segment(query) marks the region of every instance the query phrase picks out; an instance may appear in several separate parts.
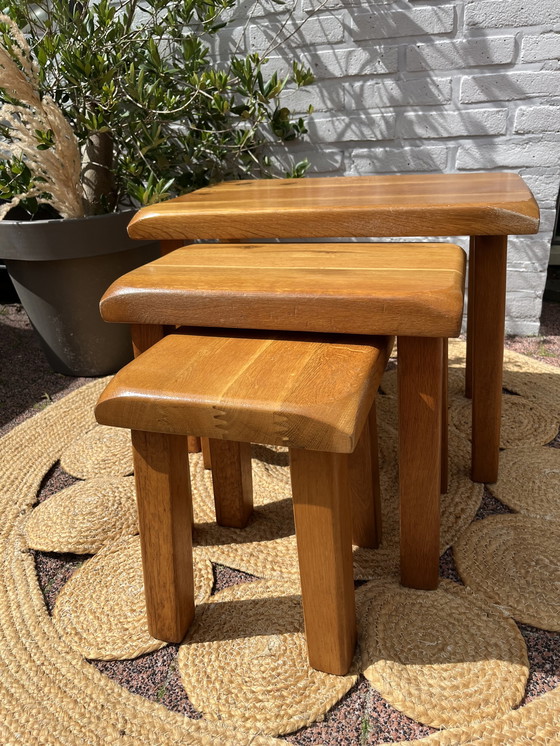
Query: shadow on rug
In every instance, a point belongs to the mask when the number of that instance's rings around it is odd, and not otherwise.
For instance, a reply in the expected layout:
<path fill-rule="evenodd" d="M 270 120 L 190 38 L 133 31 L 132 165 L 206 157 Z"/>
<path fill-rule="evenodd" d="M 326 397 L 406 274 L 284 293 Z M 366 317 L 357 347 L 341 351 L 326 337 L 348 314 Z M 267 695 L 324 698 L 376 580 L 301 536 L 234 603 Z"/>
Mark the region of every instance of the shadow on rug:
<path fill-rule="evenodd" d="M 286 451 L 260 446 L 254 447 L 255 514 L 244 531 L 215 525 L 210 473 L 204 470 L 200 454 L 191 454 L 195 520 L 194 549 L 197 615 L 182 645 L 167 645 L 149 636 L 146 623 L 129 437 L 126 432 L 96 425 L 92 408 L 106 381 L 90 383 L 11 431 L 2 441 L 0 632 L 1 665 L 0 734 L 2 743 L 243 744 L 367 744 L 413 742 L 436 744 L 555 743 L 560 731 L 560 484 L 560 370 L 505 351 L 502 454 L 498 484 L 487 487 L 469 482 L 469 407 L 461 395 L 464 344 L 450 343 L 450 489 L 442 499 L 440 588 L 431 592 L 414 591 L 398 585 L 398 476 L 396 458 L 395 372 L 386 373 L 379 408 L 383 506 L 383 542 L 380 550 L 354 549 L 359 642 L 351 673 L 341 678 L 314 671 L 307 664 Z"/>

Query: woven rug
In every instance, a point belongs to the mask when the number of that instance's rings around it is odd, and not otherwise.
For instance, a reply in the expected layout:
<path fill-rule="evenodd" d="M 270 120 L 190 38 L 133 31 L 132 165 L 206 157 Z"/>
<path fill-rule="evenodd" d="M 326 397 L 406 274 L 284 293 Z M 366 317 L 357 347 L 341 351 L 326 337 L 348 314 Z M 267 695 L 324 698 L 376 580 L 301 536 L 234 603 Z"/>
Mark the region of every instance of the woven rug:
<path fill-rule="evenodd" d="M 172 647 L 150 637 L 146 626 L 129 438 L 127 432 L 96 426 L 92 408 L 106 380 L 92 382 L 17 427 L 0 441 L 1 486 L 0 497 L 0 744 L 14 744 L 336 744 L 425 743 L 438 745 L 560 743 L 560 371 L 511 352 L 505 353 L 503 449 L 499 481 L 489 489 L 469 482 L 469 415 L 460 391 L 465 345 L 454 341 L 450 347 L 450 490 L 442 499 L 441 582 L 437 592 L 404 590 L 398 583 L 398 517 L 394 371 L 386 374 L 379 399 L 383 505 L 383 543 L 379 550 L 354 549 L 359 641 L 351 672 L 343 678 L 315 672 L 307 666 L 286 451 L 259 446 L 254 449 L 255 514 L 244 531 L 215 526 L 210 479 L 199 454 L 191 454 L 195 522 L 194 553 L 197 612 L 183 644 Z M 55 473 L 67 485 L 43 500 Z M 46 566 L 59 568 L 49 577 Z M 159 680 L 155 693 L 147 685 Z"/>

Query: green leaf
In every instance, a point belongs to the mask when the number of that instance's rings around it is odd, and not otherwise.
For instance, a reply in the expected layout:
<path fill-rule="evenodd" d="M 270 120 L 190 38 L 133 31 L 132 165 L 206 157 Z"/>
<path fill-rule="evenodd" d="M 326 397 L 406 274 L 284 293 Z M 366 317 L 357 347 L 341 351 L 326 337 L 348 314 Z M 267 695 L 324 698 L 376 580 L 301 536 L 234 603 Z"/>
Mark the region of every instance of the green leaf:
<path fill-rule="evenodd" d="M 306 173 L 310 165 L 309 160 L 305 159 L 297 163 L 285 174 L 287 178 L 302 178 Z"/>
<path fill-rule="evenodd" d="M 27 18 L 35 6 L 30 0 L 3 0 L 8 13 L 26 31 L 39 69 L 41 93 L 49 95 L 57 103 L 82 145 L 92 132 L 108 134 L 113 150 L 113 169 L 119 201 L 147 204 L 225 178 L 278 173 L 278 167 L 267 154 L 272 139 L 293 140 L 306 134 L 305 117 L 294 118 L 280 102 L 284 90 L 308 84 L 314 79 L 311 71 L 294 59 L 290 77 L 265 73 L 263 56 L 242 50 L 218 63 L 209 54 L 208 40 L 214 36 L 213 45 L 220 45 L 222 32 L 231 21 L 244 21 L 241 0 L 118 0 L 37 0 L 44 13 L 29 24 Z M 12 159 L 0 172 L 0 194 L 22 194 L 41 183 L 40 173 L 32 174 L 24 163 Z M 35 136 L 37 153 L 55 148 L 48 158 L 56 156 L 54 136 L 41 121 L 30 127 Z M 0 42 L 9 54 L 14 42 L 7 27 L 0 25 Z M 0 122 L 0 136 L 9 141 L 12 134 L 7 123 Z M 292 170 L 298 173 L 302 168 L 298 164 Z M 237 15 L 228 11 L 237 6 Z"/>

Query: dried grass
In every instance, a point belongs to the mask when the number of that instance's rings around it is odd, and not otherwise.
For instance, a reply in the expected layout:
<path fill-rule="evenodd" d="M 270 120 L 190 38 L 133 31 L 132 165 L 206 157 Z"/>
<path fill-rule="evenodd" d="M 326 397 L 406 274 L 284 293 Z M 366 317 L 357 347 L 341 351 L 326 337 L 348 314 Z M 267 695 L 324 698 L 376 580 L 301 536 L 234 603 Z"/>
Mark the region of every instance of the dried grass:
<path fill-rule="evenodd" d="M 32 60 L 30 48 L 18 26 L 7 16 L 0 14 L 0 23 L 5 24 L 13 42 L 10 51 L 0 46 L 0 86 L 15 103 L 4 103 L 0 108 L 0 120 L 10 133 L 10 138 L 2 143 L 3 157 L 7 160 L 14 158 L 23 160 L 31 172 L 35 186 L 30 191 L 16 196 L 10 201 L 0 206 L 0 219 L 4 218 L 10 209 L 26 198 L 35 197 L 38 202 L 51 204 L 63 218 L 78 218 L 84 215 L 80 177 L 80 152 L 77 140 L 62 112 L 50 96 L 41 96 L 37 66 Z M 35 130 L 53 132 L 54 146 L 44 150 L 39 149 Z"/>

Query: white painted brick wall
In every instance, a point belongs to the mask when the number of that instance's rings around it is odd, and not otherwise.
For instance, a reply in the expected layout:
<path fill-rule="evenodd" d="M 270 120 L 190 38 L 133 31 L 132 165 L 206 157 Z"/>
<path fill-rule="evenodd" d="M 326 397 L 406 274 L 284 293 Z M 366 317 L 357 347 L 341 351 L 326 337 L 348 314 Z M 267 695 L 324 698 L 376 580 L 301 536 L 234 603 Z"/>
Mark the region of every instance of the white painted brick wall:
<path fill-rule="evenodd" d="M 407 46 L 407 70 L 411 71 L 428 70 L 447 70 L 451 68 L 460 69 L 464 67 L 482 66 L 512 63 L 515 52 L 515 38 L 511 36 L 501 36 L 497 37 L 486 37 L 453 41 L 425 43 Z"/>
<path fill-rule="evenodd" d="M 508 113 L 507 109 L 473 109 L 466 113 L 455 111 L 404 112 L 401 116 L 398 128 L 398 135 L 403 138 L 447 138 L 468 137 L 490 135 L 502 135 L 506 133 L 507 119 Z"/>
<path fill-rule="evenodd" d="M 308 122 L 309 138 L 313 141 L 332 142 L 351 141 L 358 142 L 366 140 L 370 141 L 394 139 L 396 124 L 396 114 L 374 114 L 367 112 L 358 119 L 345 116 L 338 116 L 312 115 Z"/>
<path fill-rule="evenodd" d="M 558 188 L 558 171 L 556 167 L 545 169 L 543 167 L 534 169 L 524 169 L 523 173 L 523 177 L 526 183 L 532 191 L 541 209 L 546 208 L 550 208 L 554 209 L 556 206 L 556 195 Z M 537 239 L 533 238 L 533 242 Z"/>
<path fill-rule="evenodd" d="M 452 83 L 451 78 L 419 78 L 412 80 L 396 81 L 389 78 L 379 81 L 356 81 L 346 88 L 347 92 L 348 109 L 369 109 L 383 107 L 389 107 L 430 105 L 450 103 L 452 94 Z"/>
<path fill-rule="evenodd" d="M 560 33 L 551 33 L 535 36 L 525 36 L 522 41 L 520 62 L 525 63 L 553 60 L 558 60 L 560 57 Z"/>
<path fill-rule="evenodd" d="M 560 106 L 536 106 L 534 107 L 520 107 L 516 113 L 514 123 L 514 132 L 519 133 L 527 134 L 534 133 L 543 133 L 547 132 L 554 133 L 558 133 L 558 128 L 560 116 Z"/>
<path fill-rule="evenodd" d="M 511 237 L 508 258 L 507 332 L 512 333 L 537 333 L 560 180 L 560 0 L 319 0 L 288 0 L 281 6 L 270 0 L 242 0 L 214 53 L 219 55 L 239 44 L 241 52 L 270 50 L 266 70 L 288 74 L 293 58 L 305 63 L 315 72 L 316 84 L 285 96 L 285 104 L 301 114 L 313 105 L 306 141 L 274 147 L 281 164 L 287 167 L 289 156 L 311 160 L 310 175 L 411 172 L 512 171 L 523 175 L 542 208 L 542 230 L 538 236 Z M 282 22 L 288 23 L 277 39 Z"/>
<path fill-rule="evenodd" d="M 461 144 L 458 149 L 456 163 L 458 170 L 486 170 L 505 167 L 515 169 L 526 167 L 534 167 L 541 164 L 546 167 L 553 167 L 558 161 L 558 151 L 560 147 L 560 136 L 555 140 L 540 139 L 536 140 L 530 137 L 517 137 L 512 136 L 490 143 L 482 144 L 475 140 Z"/>
<path fill-rule="evenodd" d="M 289 38 L 291 45 L 306 46 L 326 43 L 333 44 L 344 41 L 345 31 L 344 16 L 340 14 L 334 14 L 310 18 L 301 30 L 297 31 L 298 23 L 288 23 L 283 30 L 283 35 Z M 275 26 L 264 23 L 249 28 L 249 43 L 251 51 L 263 53 L 267 51 L 276 34 Z"/>
<path fill-rule="evenodd" d="M 466 77 L 462 78 L 461 82 L 460 103 L 475 103 L 499 101 L 518 101 L 529 98 L 560 96 L 560 71 L 524 71 Z"/>
<path fill-rule="evenodd" d="M 445 171 L 448 163 L 448 149 L 444 147 L 433 147 L 428 146 L 420 148 L 405 147 L 395 148 L 384 148 L 384 153 L 375 148 L 367 149 L 357 148 L 352 152 L 348 172 L 353 174 L 382 172 L 387 173 Z"/>
<path fill-rule="evenodd" d="M 434 7 L 409 8 L 404 10 L 389 7 L 379 8 L 371 13 L 355 15 L 354 20 L 355 24 L 352 37 L 355 41 L 387 39 L 391 40 L 397 37 L 445 34 L 452 32 L 455 20 L 455 9 L 453 5 Z"/>
<path fill-rule="evenodd" d="M 560 23 L 560 4 L 555 0 L 484 0 L 480 2 L 467 2 L 465 12 L 465 27 L 482 29 L 512 27 L 526 27 L 530 28 L 538 25 Z"/>
<path fill-rule="evenodd" d="M 371 47 L 365 48 L 351 47 L 353 48 L 319 51 L 309 53 L 302 49 L 298 56 L 298 61 L 310 67 L 317 78 L 321 80 L 332 78 L 379 75 L 398 72 L 398 47 L 385 48 L 381 47 Z M 284 75 L 290 71 L 290 67 L 283 57 L 271 55 L 265 67 L 267 71 L 275 70 Z"/>

